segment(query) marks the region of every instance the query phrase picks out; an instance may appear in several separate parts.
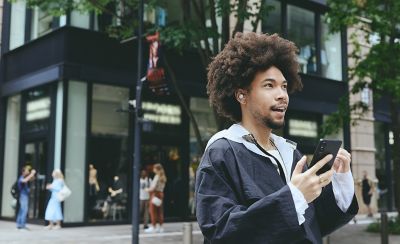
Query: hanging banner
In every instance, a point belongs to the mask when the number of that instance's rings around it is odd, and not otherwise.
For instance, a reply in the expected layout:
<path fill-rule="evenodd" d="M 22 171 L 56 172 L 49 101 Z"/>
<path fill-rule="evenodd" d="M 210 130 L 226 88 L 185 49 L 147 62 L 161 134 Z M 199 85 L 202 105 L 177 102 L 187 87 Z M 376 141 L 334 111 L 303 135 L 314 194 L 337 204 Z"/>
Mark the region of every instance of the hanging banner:
<path fill-rule="evenodd" d="M 147 78 L 149 89 L 153 92 L 158 95 L 168 95 L 170 94 L 166 78 L 165 77 L 165 73 L 164 68 L 159 66 L 159 62 L 161 53 L 160 54 L 161 46 L 159 40 L 159 34 L 157 31 L 155 35 L 150 35 L 146 37 L 147 41 L 150 43 L 149 48 L 149 61 L 146 78 Z"/>

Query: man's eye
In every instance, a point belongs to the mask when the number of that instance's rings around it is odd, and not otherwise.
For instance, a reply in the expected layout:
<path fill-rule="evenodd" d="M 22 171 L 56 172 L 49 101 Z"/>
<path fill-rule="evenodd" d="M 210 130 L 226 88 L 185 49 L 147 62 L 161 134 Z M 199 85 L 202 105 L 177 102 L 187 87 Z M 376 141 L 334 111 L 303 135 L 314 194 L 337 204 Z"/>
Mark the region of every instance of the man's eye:
<path fill-rule="evenodd" d="M 287 90 L 288 86 L 287 85 L 283 85 L 282 88 L 286 90 Z"/>
<path fill-rule="evenodd" d="M 270 88 L 273 87 L 272 83 L 267 83 L 263 86 Z"/>

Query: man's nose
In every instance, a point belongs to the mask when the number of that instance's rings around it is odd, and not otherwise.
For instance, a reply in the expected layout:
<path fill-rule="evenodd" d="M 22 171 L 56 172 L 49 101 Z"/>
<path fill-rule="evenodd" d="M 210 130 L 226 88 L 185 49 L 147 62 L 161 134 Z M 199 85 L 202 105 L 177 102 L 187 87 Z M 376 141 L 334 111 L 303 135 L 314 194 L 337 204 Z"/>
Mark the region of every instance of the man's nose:
<path fill-rule="evenodd" d="M 288 96 L 287 92 L 286 91 L 286 90 L 280 88 L 276 89 L 278 90 L 275 98 L 277 99 L 275 100 L 287 100 Z"/>

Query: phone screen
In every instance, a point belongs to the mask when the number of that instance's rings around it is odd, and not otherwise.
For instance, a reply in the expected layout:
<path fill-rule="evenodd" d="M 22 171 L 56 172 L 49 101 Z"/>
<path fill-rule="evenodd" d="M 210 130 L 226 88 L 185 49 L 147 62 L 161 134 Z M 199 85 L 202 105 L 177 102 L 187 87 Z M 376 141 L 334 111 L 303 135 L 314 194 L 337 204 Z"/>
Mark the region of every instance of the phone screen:
<path fill-rule="evenodd" d="M 334 161 L 342 143 L 343 142 L 339 140 L 325 139 L 320 139 L 320 140 L 315 150 L 313 157 L 309 166 L 309 168 L 310 168 L 327 155 L 332 153 L 333 158 L 327 163 L 319 170 L 317 171 L 317 175 L 318 175 L 330 170 L 333 165 Z"/>

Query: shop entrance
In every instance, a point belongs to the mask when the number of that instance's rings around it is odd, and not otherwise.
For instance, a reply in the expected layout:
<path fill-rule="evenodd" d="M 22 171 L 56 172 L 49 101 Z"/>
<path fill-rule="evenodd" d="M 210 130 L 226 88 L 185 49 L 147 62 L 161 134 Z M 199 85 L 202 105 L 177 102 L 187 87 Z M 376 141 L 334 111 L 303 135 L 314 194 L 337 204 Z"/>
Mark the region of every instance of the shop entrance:
<path fill-rule="evenodd" d="M 29 165 L 36 170 L 36 175 L 34 180 L 30 182 L 29 210 L 28 213 L 29 219 L 43 220 L 46 204 L 46 184 L 51 183 L 51 179 L 45 179 L 49 175 L 47 171 L 47 166 L 48 144 L 46 140 L 36 140 L 24 143 L 22 150 L 23 154 L 21 160 L 21 166 Z"/>

